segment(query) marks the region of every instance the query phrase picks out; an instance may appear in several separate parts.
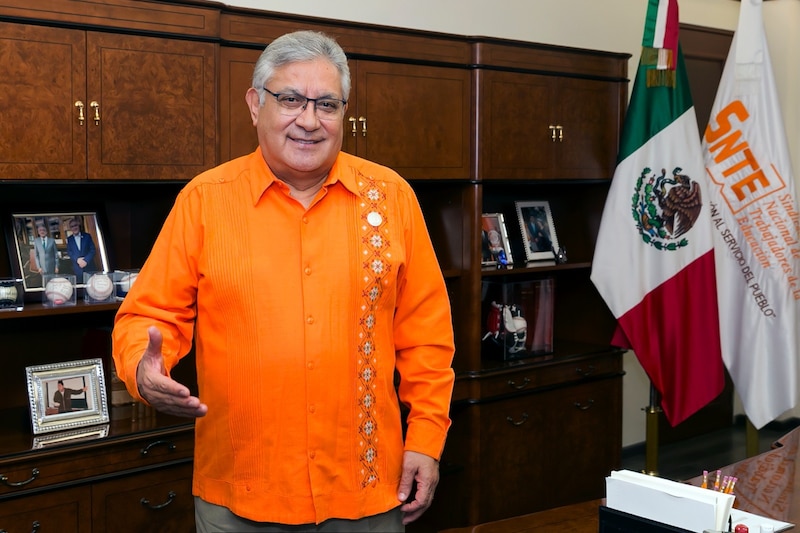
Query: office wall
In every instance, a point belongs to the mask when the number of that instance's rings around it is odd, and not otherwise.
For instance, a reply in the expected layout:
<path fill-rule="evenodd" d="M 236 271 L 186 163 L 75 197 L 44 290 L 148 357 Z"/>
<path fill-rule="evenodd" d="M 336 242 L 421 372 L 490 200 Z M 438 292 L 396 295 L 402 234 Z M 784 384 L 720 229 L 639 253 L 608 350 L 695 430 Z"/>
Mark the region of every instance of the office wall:
<path fill-rule="evenodd" d="M 394 0 L 341 0 L 334 2 L 320 2 L 297 0 L 222 0 L 227 5 L 280 12 L 456 34 L 505 38 L 566 46 L 630 53 L 629 75 L 634 76 L 639 56 L 647 0 L 405 0 L 401 2 Z M 768 0 L 763 7 L 766 31 L 793 162 L 795 179 L 800 178 L 800 64 L 796 52 L 800 47 L 800 32 L 795 32 L 800 22 L 800 0 Z M 645 441 L 645 416 L 643 410 L 649 400 L 649 381 L 632 352 L 625 355 L 623 430 L 623 445 Z M 737 29 L 740 2 L 733 0 L 680 0 L 680 22 L 689 24 L 731 30 Z M 800 416 L 793 411 L 786 415 Z"/>

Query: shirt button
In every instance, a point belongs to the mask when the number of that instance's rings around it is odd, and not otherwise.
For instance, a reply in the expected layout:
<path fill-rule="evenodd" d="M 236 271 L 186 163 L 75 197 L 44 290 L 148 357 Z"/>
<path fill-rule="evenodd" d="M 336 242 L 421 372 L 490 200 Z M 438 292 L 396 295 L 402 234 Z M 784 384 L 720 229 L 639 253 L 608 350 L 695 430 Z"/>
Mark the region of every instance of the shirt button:
<path fill-rule="evenodd" d="M 314 414 L 316 410 L 315 407 L 315 406 L 312 405 L 308 407 L 309 414 L 310 413 Z"/>
<path fill-rule="evenodd" d="M 310 325 L 314 323 L 314 318 L 311 316 L 307 316 L 306 320 L 307 324 L 309 324 Z"/>
<path fill-rule="evenodd" d="M 310 267 L 305 267 L 304 270 L 305 275 L 310 275 L 312 271 Z"/>
<path fill-rule="evenodd" d="M 312 362 L 308 362 L 307 365 L 308 370 L 313 370 L 314 366 L 314 363 Z"/>
<path fill-rule="evenodd" d="M 308 221 L 308 217 L 304 216 L 302 217 L 302 221 L 304 224 L 308 224 L 309 220 Z"/>
<path fill-rule="evenodd" d="M 312 451 L 309 453 L 309 457 L 312 459 L 314 459 L 316 455 L 314 451 Z"/>

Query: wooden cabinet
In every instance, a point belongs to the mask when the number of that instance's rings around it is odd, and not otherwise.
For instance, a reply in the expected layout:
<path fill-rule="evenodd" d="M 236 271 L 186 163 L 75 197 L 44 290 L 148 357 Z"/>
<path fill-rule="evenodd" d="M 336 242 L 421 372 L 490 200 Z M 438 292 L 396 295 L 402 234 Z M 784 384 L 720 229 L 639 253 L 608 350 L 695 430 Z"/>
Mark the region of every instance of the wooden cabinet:
<path fill-rule="evenodd" d="M 477 99 L 478 163 L 478 177 L 484 179 L 590 179 L 609 178 L 614 166 L 622 117 L 627 101 L 626 66 L 608 53 L 519 44 L 515 46 L 493 42 L 480 42 L 475 46 Z"/>
<path fill-rule="evenodd" d="M 193 438 L 192 426 L 188 421 L 157 415 L 151 410 L 140 410 L 143 419 L 114 421 L 110 425 L 109 436 L 98 440 L 66 442 L 56 446 L 23 451 L 10 455 L 17 443 L 7 437 L 0 442 L 3 455 L 0 462 L 0 531 L 72 531 L 84 533 L 94 531 L 137 532 L 149 530 L 168 531 L 194 531 L 193 499 L 191 493 Z M 138 430 L 130 433 L 132 423 Z"/>
<path fill-rule="evenodd" d="M 616 156 L 613 148 L 618 140 L 619 86 L 613 82 L 545 76 L 541 75 L 479 70 L 477 74 L 480 96 L 479 119 L 479 176 L 485 179 L 498 178 L 533 179 L 574 178 L 596 179 L 605 177 Z"/>
<path fill-rule="evenodd" d="M 419 532 L 487 522 L 604 496 L 604 477 L 621 463 L 621 422 L 622 367 L 621 352 L 608 346 L 616 323 L 589 279 L 597 232 L 613 172 L 627 95 L 627 55 L 524 44 L 479 41 L 475 45 L 476 185 L 438 189 L 439 194 L 448 194 L 452 204 L 424 199 L 438 192 L 415 184 L 434 221 L 433 228 L 463 226 L 446 245 L 437 241 L 437 232 L 432 230 L 435 246 L 458 268 L 447 280 L 453 294 L 457 348 L 454 362 L 456 381 L 451 416 L 453 421 L 441 464 L 441 479 L 433 507 L 414 528 Z M 501 362 L 483 353 L 481 339 L 487 330 L 486 310 L 481 305 L 485 288 L 493 284 L 513 284 L 546 279 L 553 280 L 553 352 Z M 515 201 L 546 200 L 551 207 L 559 244 L 568 250 L 566 263 L 525 263 L 524 239 L 520 229 Z M 481 267 L 481 213 L 503 213 L 515 264 L 511 268 Z"/>
<path fill-rule="evenodd" d="M 91 487 L 85 487 L 65 488 L 60 490 L 28 496 L 24 498 L 7 503 L 0 503 L 0 530 L 8 533 L 19 532 L 57 531 L 61 533 L 84 533 L 91 530 Z"/>
<path fill-rule="evenodd" d="M 611 468 L 619 465 L 621 450 L 621 406 L 622 368 L 621 351 L 603 350 L 574 356 L 527 363 L 520 369 L 498 368 L 461 377 L 474 394 L 454 399 L 452 414 L 453 426 L 442 460 L 440 488 L 424 527 L 436 529 L 496 520 L 601 497 L 605 494 L 604 480 Z"/>
<path fill-rule="evenodd" d="M 4 109 L 0 129 L 4 141 L 0 147 L 0 175 L 5 179 L 188 179 L 216 163 L 215 45 L 207 43 L 0 22 L 0 108 Z"/>
<path fill-rule="evenodd" d="M 344 125 L 345 131 L 343 150 L 390 167 L 408 179 L 465 179 L 470 177 L 470 141 L 469 137 L 471 109 L 470 71 L 462 69 L 359 60 L 351 62 L 351 75 L 354 81 Z"/>
<path fill-rule="evenodd" d="M 168 467 L 150 472 L 94 484 L 92 488 L 93 517 L 92 523 L 94 531 L 102 531 L 124 533 L 137 533 L 154 529 L 154 524 L 158 524 L 157 531 L 194 532 L 194 508 L 192 492 L 192 468 L 191 464 Z"/>
<path fill-rule="evenodd" d="M 301 28 L 328 32 L 343 46 L 350 60 L 353 86 L 344 123 L 344 150 L 392 167 L 411 182 L 422 207 L 451 298 L 456 344 L 452 425 L 441 465 L 441 480 L 432 509 L 409 532 L 474 524 L 603 496 L 605 474 L 619 466 L 621 447 L 621 354 L 608 346 L 615 322 L 589 279 L 599 223 L 614 166 L 627 92 L 627 55 L 482 38 L 455 36 L 231 8 L 204 0 L 179 2 L 108 0 L 97 13 L 97 2 L 0 0 L 0 212 L 9 213 L 25 204 L 56 212 L 64 205 L 90 205 L 101 214 L 112 268 L 140 268 L 183 181 L 218 162 L 250 153 L 258 143 L 244 99 L 255 62 L 265 45 L 279 35 Z M 13 356 L 3 359 L 0 386 L 6 400 L 0 414 L 0 473 L 12 484 L 0 482 L 0 519 L 25 531 L 56 517 L 66 531 L 189 530 L 194 526 L 190 494 L 191 422 L 164 419 L 136 420 L 112 414 L 111 434 L 101 441 L 69 443 L 43 450 L 31 449 L 25 366 L 99 356 L 110 375 L 109 334 L 117 304 L 93 307 L 80 303 L 72 309 L 53 311 L 31 302 L 20 314 L 0 313 L 0 345 Z M 554 352 L 511 361 L 498 361 L 481 352 L 486 320 L 482 306 L 484 284 L 554 280 Z M 546 200 L 550 204 L 560 244 L 567 249 L 568 262 L 559 265 L 525 264 L 515 201 Z M 481 213 L 504 213 L 515 264 L 509 269 L 481 268 Z M 197 390 L 191 357 L 174 369 L 173 377 Z M 9 265 L 0 261 L 0 277 L 12 277 Z M 153 454 L 140 454 L 151 443 Z"/>

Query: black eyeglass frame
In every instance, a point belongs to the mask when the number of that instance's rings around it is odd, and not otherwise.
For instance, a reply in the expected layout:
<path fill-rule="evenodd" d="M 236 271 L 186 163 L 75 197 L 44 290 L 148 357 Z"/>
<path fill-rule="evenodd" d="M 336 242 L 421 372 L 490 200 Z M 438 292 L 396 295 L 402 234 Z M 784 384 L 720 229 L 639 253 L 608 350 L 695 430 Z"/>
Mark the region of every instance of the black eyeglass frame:
<path fill-rule="evenodd" d="M 277 103 L 286 109 L 292 111 L 299 110 L 298 114 L 304 112 L 309 102 L 314 102 L 314 108 L 316 113 L 319 109 L 317 105 L 317 101 L 331 101 L 340 102 L 344 107 L 349 102 L 346 100 L 330 97 L 310 98 L 304 95 L 297 93 L 274 93 L 265 87 L 261 87 L 264 91 L 274 97 Z M 293 109 L 283 106 L 279 100 L 280 96 L 292 96 L 296 98 L 300 101 L 304 101 L 298 108 Z"/>

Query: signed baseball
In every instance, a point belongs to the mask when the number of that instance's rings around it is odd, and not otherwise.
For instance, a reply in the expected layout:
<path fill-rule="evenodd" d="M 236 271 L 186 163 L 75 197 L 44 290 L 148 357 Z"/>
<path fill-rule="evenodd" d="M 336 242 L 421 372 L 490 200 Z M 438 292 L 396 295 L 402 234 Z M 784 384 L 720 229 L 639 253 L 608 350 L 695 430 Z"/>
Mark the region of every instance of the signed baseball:
<path fill-rule="evenodd" d="M 98 301 L 105 301 L 110 297 L 114 289 L 114 285 L 110 276 L 104 273 L 97 273 L 90 276 L 85 285 L 86 294 L 92 299 Z"/>
<path fill-rule="evenodd" d="M 47 282 L 45 289 L 45 295 L 50 302 L 55 305 L 62 305 L 70 300 L 73 294 L 73 287 L 69 280 L 63 277 L 54 277 Z"/>
<path fill-rule="evenodd" d="M 8 305 L 16 303 L 17 298 L 18 294 L 16 287 L 13 285 L 0 285 L 0 306 L 4 305 Z"/>

